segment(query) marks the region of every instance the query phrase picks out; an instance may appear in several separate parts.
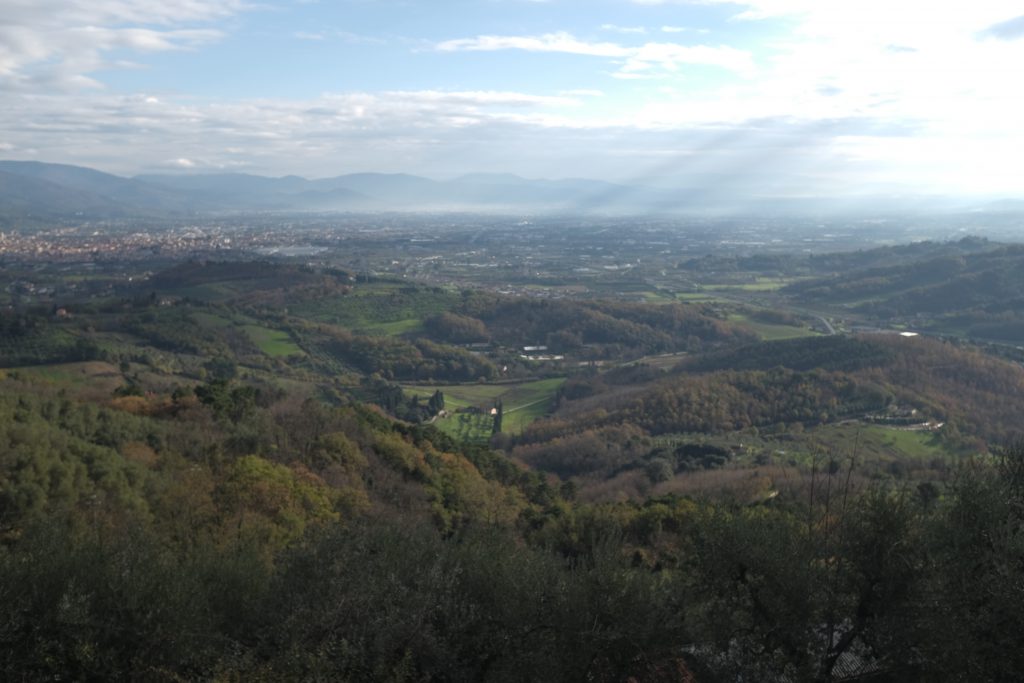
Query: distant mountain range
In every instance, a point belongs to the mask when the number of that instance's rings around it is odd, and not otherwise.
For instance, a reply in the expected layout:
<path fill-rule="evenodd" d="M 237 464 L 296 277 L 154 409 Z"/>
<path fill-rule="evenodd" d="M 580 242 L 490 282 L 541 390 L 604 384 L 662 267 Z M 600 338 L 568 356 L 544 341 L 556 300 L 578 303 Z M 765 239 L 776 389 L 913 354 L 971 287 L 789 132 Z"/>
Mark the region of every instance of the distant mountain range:
<path fill-rule="evenodd" d="M 830 213 L 837 201 L 828 199 L 795 199 L 735 200 L 692 190 L 643 187 L 583 179 L 532 180 L 509 174 L 471 174 L 443 182 L 409 174 L 360 173 L 312 180 L 296 176 L 271 177 L 243 174 L 152 174 L 126 178 L 79 166 L 23 161 L 0 161 L 0 220 L 4 222 L 78 218 L 175 217 L 210 213 L 268 211 L 292 212 L 447 211 L 640 214 L 657 213 L 745 212 L 763 214 L 787 214 Z M 883 211 L 920 211 L 923 204 L 937 210 L 1020 210 L 1024 202 L 1010 200 L 979 207 L 917 197 L 904 199 L 880 198 L 860 201 L 860 207 Z"/>
<path fill-rule="evenodd" d="M 0 161 L 0 218 L 47 219 L 71 216 L 109 218 L 139 215 L 152 217 L 241 211 L 363 211 L 452 210 L 566 212 L 589 211 L 649 211 L 653 205 L 668 209 L 673 201 L 671 191 L 632 187 L 582 179 L 553 180 L 529 180 L 510 174 L 474 174 L 443 182 L 406 174 L 362 173 L 312 180 L 296 176 L 270 177 L 243 174 L 147 175 L 125 178 L 78 166 L 17 161 Z"/>

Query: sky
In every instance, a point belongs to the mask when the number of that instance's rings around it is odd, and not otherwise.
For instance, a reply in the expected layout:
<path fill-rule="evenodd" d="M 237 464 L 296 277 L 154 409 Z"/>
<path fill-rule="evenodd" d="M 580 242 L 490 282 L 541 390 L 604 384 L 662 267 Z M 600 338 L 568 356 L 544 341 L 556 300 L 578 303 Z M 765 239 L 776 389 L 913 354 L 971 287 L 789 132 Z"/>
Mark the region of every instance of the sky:
<path fill-rule="evenodd" d="M 170 172 L 229 172 L 326 177 L 355 172 L 407 172 L 440 179 L 476 172 L 509 172 L 532 178 L 582 177 L 748 197 L 867 197 L 879 195 L 1024 196 L 1024 5 L 1018 0 L 929 1 L 921 0 L 475 0 L 0 0 L 0 157 L 83 165 L 122 175 Z"/>

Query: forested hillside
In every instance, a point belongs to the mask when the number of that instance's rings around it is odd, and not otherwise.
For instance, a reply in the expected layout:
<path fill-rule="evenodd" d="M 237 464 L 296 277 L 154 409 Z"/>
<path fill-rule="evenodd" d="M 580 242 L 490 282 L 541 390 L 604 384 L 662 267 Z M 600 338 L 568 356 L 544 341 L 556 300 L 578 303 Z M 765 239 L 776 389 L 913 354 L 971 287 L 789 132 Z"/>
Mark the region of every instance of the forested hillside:
<path fill-rule="evenodd" d="M 1020 312 L 1024 303 L 1024 250 L 1017 244 L 978 252 L 952 253 L 908 263 L 899 263 L 840 273 L 824 279 L 813 279 L 792 284 L 784 291 L 804 302 L 842 304 L 859 313 L 876 320 L 893 320 L 912 324 L 916 329 L 932 330 L 976 338 L 1019 341 L 1024 327 Z"/>
<path fill-rule="evenodd" d="M 997 250 L 1005 246 L 987 239 L 972 236 L 945 242 L 925 240 L 912 243 L 828 253 L 760 253 L 733 255 L 710 254 L 681 261 L 677 266 L 682 270 L 705 275 L 727 275 L 731 273 L 758 273 L 765 276 L 808 277 L 823 278 L 865 272 L 871 270 L 894 269 L 935 260 L 963 257 Z"/>
<path fill-rule="evenodd" d="M 838 680 L 853 670 L 891 680 L 1008 680 L 1022 669 L 1015 642 L 1024 606 L 1018 578 L 1024 462 L 1019 451 L 969 467 L 944 487 L 878 488 L 848 499 L 843 491 L 848 462 L 820 474 L 817 490 L 786 491 L 774 504 L 756 507 L 668 498 L 637 504 L 583 505 L 571 493 L 485 449 L 463 450 L 435 430 L 400 425 L 362 407 L 328 408 L 230 385 L 201 387 L 193 395 L 113 399 L 106 407 L 73 401 L 61 392 L 10 378 L 3 380 L 0 535 L 0 671 L 11 680 L 144 677 L 150 680 L 326 678 L 390 680 L 704 680 L 767 679 Z"/>
<path fill-rule="evenodd" d="M 80 282 L 53 277 L 61 305 L 12 305 L 0 315 L 0 674 L 5 680 L 143 680 L 623 681 L 843 680 L 856 673 L 874 680 L 1013 680 L 1023 670 L 1015 641 L 1024 611 L 1020 566 L 1024 455 L 1014 444 L 1024 399 L 1024 369 L 950 341 L 890 335 L 818 336 L 765 343 L 733 318 L 738 315 L 777 320 L 787 316 L 715 304 L 549 300 L 380 280 L 358 281 L 342 270 L 275 264 L 189 262 L 136 281 L 87 273 Z M 32 293 L 26 278 L 7 287 Z"/>
<path fill-rule="evenodd" d="M 746 454 L 753 447 L 763 463 L 770 461 L 771 445 L 759 437 L 781 433 L 789 443 L 774 447 L 794 450 L 794 433 L 812 441 L 796 450 L 832 449 L 837 446 L 830 438 L 813 446 L 816 432 L 828 433 L 841 425 L 859 426 L 870 434 L 874 424 L 905 425 L 923 430 L 934 453 L 985 450 L 985 443 L 1010 443 L 1020 435 L 1019 416 L 1024 410 L 1024 371 L 1019 366 L 936 340 L 888 335 L 867 335 L 859 337 L 824 337 L 759 343 L 748 347 L 687 358 L 670 372 L 638 368 L 574 378 L 563 387 L 560 406 L 551 417 L 535 422 L 512 440 L 513 453 L 532 466 L 567 476 L 591 474 L 613 475 L 625 468 L 649 468 L 662 457 L 665 443 L 703 442 L 710 435 L 724 435 Z M 674 460 L 665 477 L 684 474 L 692 467 L 686 456 Z M 853 451 L 856 444 L 848 443 L 841 448 Z"/>

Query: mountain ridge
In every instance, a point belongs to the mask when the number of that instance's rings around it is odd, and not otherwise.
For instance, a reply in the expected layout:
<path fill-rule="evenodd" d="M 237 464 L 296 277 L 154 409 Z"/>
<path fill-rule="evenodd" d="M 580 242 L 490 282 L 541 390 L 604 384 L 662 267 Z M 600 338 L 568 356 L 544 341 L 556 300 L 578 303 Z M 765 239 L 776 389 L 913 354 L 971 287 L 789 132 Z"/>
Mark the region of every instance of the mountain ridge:
<path fill-rule="evenodd" d="M 20 219 L 161 217 L 255 211 L 314 212 L 437 211 L 515 212 L 630 215 L 647 214 L 757 215 L 764 216 L 835 214 L 839 208 L 848 215 L 989 212 L 1024 210 L 1024 201 L 1011 198 L 994 201 L 928 200 L 923 197 L 861 197 L 851 203 L 850 198 L 759 198 L 743 200 L 684 187 L 672 188 L 617 183 L 583 178 L 529 179 L 510 173 L 470 173 L 443 181 L 406 173 L 363 172 L 311 179 L 293 175 L 275 177 L 241 173 L 153 173 L 124 177 L 81 166 L 30 161 L 0 160 L 0 171 L 10 175 L 0 186 L 0 219 L 7 222 Z M 30 182 L 47 182 L 60 190 Z"/>

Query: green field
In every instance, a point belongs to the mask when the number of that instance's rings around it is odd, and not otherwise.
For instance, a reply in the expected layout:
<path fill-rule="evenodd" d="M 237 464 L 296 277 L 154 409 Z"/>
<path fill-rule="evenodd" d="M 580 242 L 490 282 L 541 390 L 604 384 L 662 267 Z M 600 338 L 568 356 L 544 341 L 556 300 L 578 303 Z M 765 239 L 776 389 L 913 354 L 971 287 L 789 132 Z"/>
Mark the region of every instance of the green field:
<path fill-rule="evenodd" d="M 15 374 L 28 377 L 52 384 L 69 385 L 87 384 L 95 378 L 101 376 L 115 376 L 120 378 L 120 372 L 111 364 L 99 361 L 80 362 L 10 368 L 3 371 L 6 375 Z"/>
<path fill-rule="evenodd" d="M 796 437 L 796 449 L 806 453 L 827 454 L 843 458 L 855 456 L 858 460 L 879 462 L 908 461 L 924 462 L 935 458 L 946 459 L 956 457 L 942 441 L 938 433 L 927 431 L 910 431 L 883 426 L 858 423 L 821 425 Z"/>
<path fill-rule="evenodd" d="M 665 370 L 670 370 L 680 363 L 688 354 L 684 352 L 679 352 L 675 353 L 668 353 L 645 356 L 624 365 L 644 365 Z"/>
<path fill-rule="evenodd" d="M 107 397 L 111 396 L 113 391 L 124 382 L 122 374 L 116 367 L 108 363 L 99 361 L 82 362 L 0 369 L 0 381 L 10 377 L 18 377 L 42 384 L 78 391 L 89 391 Z"/>
<path fill-rule="evenodd" d="M 404 386 L 406 393 L 427 398 L 437 390 L 442 391 L 445 397 L 447 410 L 452 414 L 448 417 L 437 420 L 435 424 L 444 431 L 460 439 L 478 440 L 490 438 L 493 421 L 489 414 L 479 415 L 453 412 L 461 408 L 478 407 L 487 414 L 499 398 L 503 403 L 503 433 L 518 433 L 535 420 L 545 415 L 550 411 L 554 397 L 565 378 L 555 378 L 515 384 L 480 384 L 424 386 Z"/>
<path fill-rule="evenodd" d="M 819 333 L 812 330 L 810 328 L 760 322 L 741 314 L 733 314 L 728 316 L 729 320 L 743 325 L 751 329 L 765 341 L 774 341 L 814 336 L 819 336 Z"/>
<path fill-rule="evenodd" d="M 292 340 L 288 333 L 254 324 L 249 324 L 241 326 L 250 339 L 264 354 L 274 357 L 282 357 L 304 353 L 300 347 Z"/>
<path fill-rule="evenodd" d="M 424 318 L 448 310 L 460 300 L 458 293 L 447 290 L 413 285 L 403 282 L 376 282 L 358 286 L 347 294 L 300 302 L 289 308 L 293 315 L 373 334 L 396 335 L 419 330 Z"/>
<path fill-rule="evenodd" d="M 864 429 L 869 438 L 875 438 L 881 440 L 883 446 L 889 448 L 903 456 L 922 458 L 934 457 L 947 454 L 936 433 L 925 431 L 909 431 L 877 426 L 865 426 Z"/>
<path fill-rule="evenodd" d="M 672 303 L 676 301 L 675 297 L 671 294 L 658 291 L 645 291 L 640 293 L 646 303 L 663 304 Z"/>
<path fill-rule="evenodd" d="M 233 324 L 232 319 L 218 315 L 200 311 L 191 313 L 191 317 L 201 326 L 212 329 L 223 329 Z"/>
<path fill-rule="evenodd" d="M 675 295 L 676 299 L 683 302 L 698 303 L 720 301 L 725 301 L 725 300 L 711 292 L 701 292 L 680 292 Z"/>
<path fill-rule="evenodd" d="M 752 282 L 714 284 L 704 285 L 708 290 L 732 291 L 761 292 L 776 291 L 798 280 L 799 278 L 756 277 Z"/>
<path fill-rule="evenodd" d="M 223 302 L 237 297 L 249 291 L 244 284 L 236 283 L 221 283 L 211 282 L 172 289 L 170 292 L 177 296 L 208 302 Z"/>
<path fill-rule="evenodd" d="M 442 431 L 460 441 L 479 442 L 486 442 L 492 435 L 493 418 L 489 415 L 458 413 L 442 419 L 438 419 L 434 424 Z"/>
<path fill-rule="evenodd" d="M 295 342 L 287 332 L 271 328 L 252 322 L 252 318 L 244 316 L 221 315 L 203 311 L 191 312 L 191 317 L 197 324 L 206 329 L 217 331 L 222 331 L 235 326 L 263 353 L 272 357 L 286 357 L 292 355 L 304 355 L 304 351 Z"/>
<path fill-rule="evenodd" d="M 857 469 L 866 474 L 886 471 L 890 463 L 904 463 L 919 467 L 930 467 L 935 460 L 950 462 L 962 457 L 943 442 L 939 432 L 913 431 L 852 421 L 826 424 L 774 435 L 768 428 L 755 435 L 748 431 L 725 434 L 665 434 L 652 438 L 657 446 L 673 448 L 682 443 L 707 443 L 726 448 L 742 445 L 747 457 L 769 452 L 778 463 L 790 462 L 804 466 L 822 462 L 823 458 L 846 462 L 851 458 L 855 459 Z"/>
<path fill-rule="evenodd" d="M 516 385 L 478 384 L 469 384 L 465 385 L 405 386 L 404 390 L 410 394 L 428 398 L 437 390 L 443 391 L 446 399 L 446 405 L 449 410 L 474 406 L 489 408 L 498 397 L 503 395 Z"/>
<path fill-rule="evenodd" d="M 370 323 L 356 329 L 356 331 L 365 334 L 376 335 L 395 336 L 417 332 L 423 330 L 423 323 L 421 319 L 417 318 L 413 318 L 389 322 Z"/>

